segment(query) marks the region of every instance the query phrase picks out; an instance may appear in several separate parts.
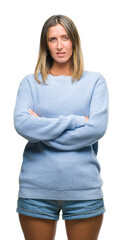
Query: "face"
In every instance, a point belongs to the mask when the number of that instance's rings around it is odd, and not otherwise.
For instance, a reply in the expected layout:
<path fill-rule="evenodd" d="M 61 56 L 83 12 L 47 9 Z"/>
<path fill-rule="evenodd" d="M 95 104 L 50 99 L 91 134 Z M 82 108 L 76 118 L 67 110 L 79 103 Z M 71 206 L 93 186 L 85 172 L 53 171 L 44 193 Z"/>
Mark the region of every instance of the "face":
<path fill-rule="evenodd" d="M 63 26 L 60 24 L 58 24 L 55 26 L 50 27 L 49 31 L 48 32 L 48 48 L 51 55 L 54 61 L 56 61 L 58 63 L 65 63 L 69 61 L 71 62 L 71 57 L 73 52 L 72 43 L 72 42 Z"/>

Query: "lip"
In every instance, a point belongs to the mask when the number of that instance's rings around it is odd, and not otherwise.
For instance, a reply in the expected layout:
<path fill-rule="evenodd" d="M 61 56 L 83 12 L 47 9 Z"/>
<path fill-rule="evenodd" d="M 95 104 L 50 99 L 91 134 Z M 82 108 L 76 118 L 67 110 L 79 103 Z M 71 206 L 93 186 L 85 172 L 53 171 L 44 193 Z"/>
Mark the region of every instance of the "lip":
<path fill-rule="evenodd" d="M 56 55 L 60 58 L 64 58 L 66 54 L 65 52 L 57 52 Z"/>
<path fill-rule="evenodd" d="M 58 52 L 55 54 L 60 55 L 64 55 L 66 53 L 64 52 Z"/>

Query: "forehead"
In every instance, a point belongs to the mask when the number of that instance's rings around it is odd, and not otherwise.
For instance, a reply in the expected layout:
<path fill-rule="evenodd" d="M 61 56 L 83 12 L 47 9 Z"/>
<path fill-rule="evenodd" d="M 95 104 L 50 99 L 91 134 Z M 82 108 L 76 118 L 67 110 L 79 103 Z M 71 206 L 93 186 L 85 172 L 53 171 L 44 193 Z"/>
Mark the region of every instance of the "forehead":
<path fill-rule="evenodd" d="M 65 28 L 60 24 L 55 25 L 57 26 L 53 26 L 48 29 L 48 37 L 60 35 L 64 35 L 68 33 L 66 32 Z"/>

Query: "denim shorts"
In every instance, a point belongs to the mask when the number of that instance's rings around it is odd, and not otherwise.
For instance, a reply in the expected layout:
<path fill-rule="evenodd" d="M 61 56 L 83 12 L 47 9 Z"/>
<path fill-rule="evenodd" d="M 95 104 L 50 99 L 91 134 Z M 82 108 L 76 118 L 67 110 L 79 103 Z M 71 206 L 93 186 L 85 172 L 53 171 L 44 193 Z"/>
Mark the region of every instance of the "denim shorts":
<path fill-rule="evenodd" d="M 62 208 L 62 220 L 73 219 L 81 219 L 88 218 L 100 215 L 104 213 L 105 211 L 104 202 L 102 197 L 102 199 L 90 200 L 74 200 L 70 201 L 66 200 L 59 200 L 39 199 L 34 199 L 18 198 L 17 205 L 17 209 L 16 211 L 20 214 L 38 218 L 43 218 L 48 219 L 59 220 L 59 214 Z"/>

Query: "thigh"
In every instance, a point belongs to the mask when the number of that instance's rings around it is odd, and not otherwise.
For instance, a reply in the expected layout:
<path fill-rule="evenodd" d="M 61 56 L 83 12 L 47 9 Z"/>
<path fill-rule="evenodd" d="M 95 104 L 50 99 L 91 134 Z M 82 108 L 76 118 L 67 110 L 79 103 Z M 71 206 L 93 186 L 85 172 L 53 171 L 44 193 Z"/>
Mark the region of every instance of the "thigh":
<path fill-rule="evenodd" d="M 55 234 L 56 232 L 57 220 L 47 219 L 31 217 L 25 215 L 19 214 L 19 218 L 20 222 L 24 235 L 25 239 L 28 240 L 47 240 L 54 240 Z"/>
<path fill-rule="evenodd" d="M 103 214 L 100 215 L 95 217 L 94 217 L 82 219 L 79 219 L 65 220 L 66 232 L 67 232 L 68 240 L 97 240 L 98 238 L 99 232 L 102 224 L 103 218 Z"/>

